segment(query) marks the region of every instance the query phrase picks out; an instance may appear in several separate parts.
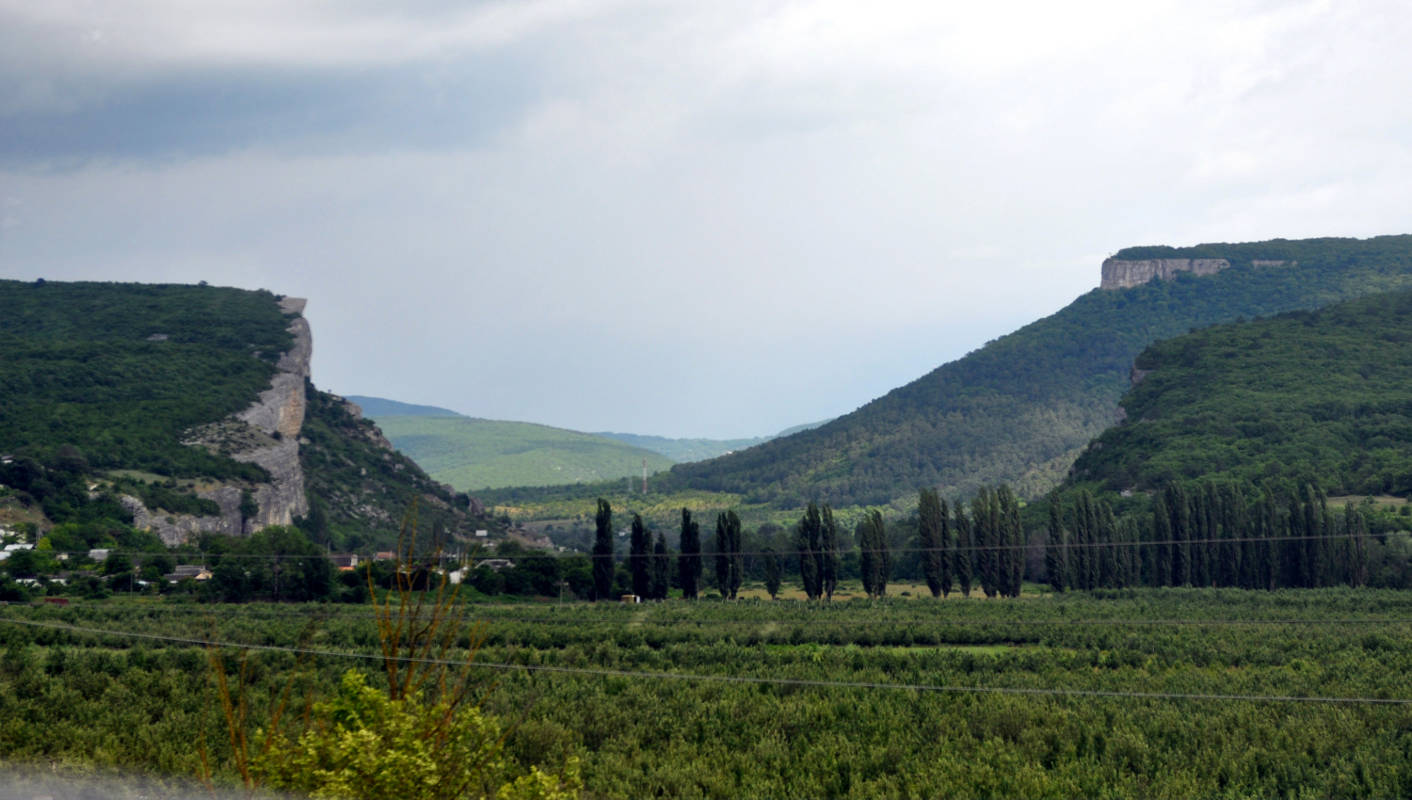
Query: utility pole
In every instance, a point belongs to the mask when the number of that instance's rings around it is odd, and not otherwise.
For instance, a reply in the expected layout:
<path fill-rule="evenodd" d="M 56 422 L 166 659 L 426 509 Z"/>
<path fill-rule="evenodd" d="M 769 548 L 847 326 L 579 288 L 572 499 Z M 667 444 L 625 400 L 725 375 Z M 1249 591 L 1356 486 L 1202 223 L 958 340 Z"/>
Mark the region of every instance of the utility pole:
<path fill-rule="evenodd" d="M 647 466 L 645 457 L 642 458 L 642 492 L 645 496 L 647 492 Z"/>

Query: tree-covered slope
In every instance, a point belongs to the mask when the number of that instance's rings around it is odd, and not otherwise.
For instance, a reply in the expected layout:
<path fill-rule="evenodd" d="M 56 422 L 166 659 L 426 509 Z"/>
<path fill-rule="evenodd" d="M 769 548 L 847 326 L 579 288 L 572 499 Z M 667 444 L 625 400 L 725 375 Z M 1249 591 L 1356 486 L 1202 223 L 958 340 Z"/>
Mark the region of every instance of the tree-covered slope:
<path fill-rule="evenodd" d="M 317 504 L 328 525 L 331 539 L 347 550 L 370 544 L 385 547 L 392 543 L 400 520 L 415 499 L 420 523 L 429 531 L 433 526 L 454 533 L 464 533 L 473 528 L 503 528 L 473 511 L 468 496 L 451 491 L 429 475 L 408 456 L 393 449 L 372 419 L 356 416 L 341 397 L 319 391 L 311 383 L 306 387 L 307 411 L 301 434 L 305 441 L 299 453 L 312 506 Z"/>
<path fill-rule="evenodd" d="M 201 286 L 0 281 L 0 452 L 42 456 L 65 444 L 78 446 L 92 466 L 106 469 L 126 467 L 174 477 L 206 476 L 257 479 L 264 473 L 257 467 L 180 444 L 183 431 L 246 408 L 268 384 L 280 353 L 290 346 L 287 321 L 269 292 Z"/>
<path fill-rule="evenodd" d="M 1111 489 L 1156 488 L 1173 481 L 1204 477 L 1238 478 L 1255 482 L 1278 477 L 1318 485 L 1335 494 L 1412 494 L 1412 292 L 1404 291 L 1360 298 L 1314 311 L 1301 311 L 1249 322 L 1216 326 L 1151 345 L 1136 360 L 1141 379 L 1122 401 L 1128 419 L 1100 436 L 1075 463 L 1074 479 Z"/>
<path fill-rule="evenodd" d="M 686 463 L 707 460 L 758 445 L 776 438 L 816 427 L 824 423 L 816 422 L 793 426 L 774 435 L 734 439 L 676 438 L 626 433 L 602 432 L 594 434 L 624 442 L 632 446 L 654 451 L 678 463 Z"/>
<path fill-rule="evenodd" d="M 133 494 L 154 510 L 198 516 L 217 514 L 217 504 L 194 493 L 225 485 L 247 490 L 272 479 L 264 468 L 222 455 L 225 450 L 184 444 L 197 430 L 249 408 L 270 385 L 281 356 L 294 343 L 288 316 L 270 292 L 204 286 L 0 281 L 0 454 L 12 457 L 14 468 L 1 478 L 27 504 L 40 506 L 50 523 L 99 513 L 116 524 L 131 522 L 131 514 L 109 500 L 86 510 L 83 496 L 63 496 L 49 475 L 63 473 L 65 486 L 97 485 L 99 493 Z M 491 526 L 467 515 L 468 498 L 458 498 L 384 443 L 370 422 L 353 417 L 340 401 L 310 387 L 299 455 L 307 498 L 320 509 L 309 516 L 321 543 L 391 542 L 402 514 L 417 497 L 424 518 L 451 530 Z"/>
<path fill-rule="evenodd" d="M 1323 239 L 1173 248 L 1134 248 L 1118 253 L 1123 258 L 1226 257 L 1232 268 L 1208 277 L 1181 276 L 1124 290 L 1091 290 L 1060 311 L 993 342 L 824 426 L 713 460 L 674 467 L 669 481 L 675 486 L 744 493 L 746 500 L 792 506 L 812 497 L 838 505 L 885 502 L 931 484 L 946 493 L 968 494 L 981 485 L 1005 482 L 1031 497 L 1055 485 L 1087 442 L 1115 421 L 1118 401 L 1126 389 L 1132 361 L 1149 343 L 1214 323 L 1296 309 L 1313 308 L 1355 296 L 1412 286 L 1412 235 L 1366 239 Z M 1252 260 L 1298 262 L 1277 267 L 1254 267 Z"/>
<path fill-rule="evenodd" d="M 478 419 L 460 416 L 376 416 L 377 423 L 398 450 L 408 455 L 434 478 L 466 491 L 490 487 L 555 485 L 595 481 L 641 475 L 644 459 L 650 474 L 669 468 L 673 461 L 657 453 L 605 437 L 530 423 Z"/>

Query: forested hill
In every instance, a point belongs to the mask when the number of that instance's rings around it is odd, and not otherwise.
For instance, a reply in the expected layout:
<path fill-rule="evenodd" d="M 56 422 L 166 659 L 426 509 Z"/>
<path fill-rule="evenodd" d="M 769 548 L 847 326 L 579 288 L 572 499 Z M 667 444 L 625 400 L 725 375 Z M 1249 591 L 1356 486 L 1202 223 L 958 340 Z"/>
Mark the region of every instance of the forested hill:
<path fill-rule="evenodd" d="M 9 468 L 0 475 L 0 516 L 42 513 L 46 524 L 70 521 L 130 523 L 159 532 L 169 542 L 205 532 L 244 534 L 264 525 L 283 524 L 309 513 L 322 546 L 394 541 L 397 523 L 414 498 L 420 498 L 424 519 L 451 529 L 489 526 L 466 515 L 469 498 L 457 497 L 387 445 L 371 423 L 355 418 L 340 399 L 317 391 L 306 381 L 310 341 L 300 302 L 257 291 L 208 286 L 0 281 L 0 454 Z M 124 495 L 141 500 L 144 510 L 119 504 Z"/>
<path fill-rule="evenodd" d="M 1076 462 L 1073 478 L 1112 489 L 1153 489 L 1170 482 L 1201 477 L 1228 477 L 1257 482 L 1273 478 L 1317 485 L 1334 494 L 1412 494 L 1412 290 L 1360 298 L 1314 311 L 1299 311 L 1256 321 L 1216 326 L 1152 345 L 1136 359 L 1141 379 L 1122 401 L 1128 419 L 1100 436 Z"/>
<path fill-rule="evenodd" d="M 1412 286 L 1412 235 L 1366 239 L 1324 239 L 1238 244 L 1206 244 L 1191 248 L 1134 248 L 1118 253 L 1122 258 L 1227 257 L 1232 267 L 1209 277 L 1184 276 L 1117 291 L 1091 290 L 1057 313 L 997 340 L 823 426 L 710 461 L 673 467 L 670 478 L 675 487 L 740 492 L 749 501 L 793 506 L 814 498 L 837 505 L 884 503 L 932 484 L 947 494 L 969 494 L 979 486 L 1005 481 L 1031 497 L 1057 484 L 1087 442 L 1114 422 L 1134 358 L 1150 343 L 1214 323 L 1319 306 L 1365 294 Z M 1285 260 L 1284 266 L 1255 267 L 1252 260 Z"/>

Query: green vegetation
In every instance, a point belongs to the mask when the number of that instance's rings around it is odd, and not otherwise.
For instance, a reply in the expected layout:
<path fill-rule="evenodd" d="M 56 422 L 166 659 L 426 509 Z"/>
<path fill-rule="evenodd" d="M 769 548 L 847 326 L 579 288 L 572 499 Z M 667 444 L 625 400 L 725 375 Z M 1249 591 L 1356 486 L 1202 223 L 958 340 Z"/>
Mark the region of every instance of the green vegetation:
<path fill-rule="evenodd" d="M 291 344 L 286 320 L 270 292 L 199 286 L 0 281 L 0 451 L 41 458 L 63 446 L 75 446 L 93 469 L 135 468 L 165 476 L 264 479 L 263 469 L 180 443 L 186 430 L 246 408 L 268 384 L 279 356 Z"/>
<path fill-rule="evenodd" d="M 640 476 L 644 459 L 650 474 L 669 468 L 673 462 L 660 454 L 599 436 L 528 423 L 424 415 L 420 416 L 381 416 L 374 418 L 395 447 L 413 459 L 435 479 L 450 484 L 463 491 L 475 491 L 491 487 L 556 485 Z"/>
<path fill-rule="evenodd" d="M 1412 291 L 1365 297 L 1318 310 L 1291 313 L 1252 322 L 1217 326 L 1155 344 L 1143 352 L 1135 362 L 1144 377 L 1122 401 L 1127 421 L 1101 435 L 1075 463 L 1075 479 L 1110 489 L 1153 489 L 1170 482 L 1205 477 L 1261 482 L 1277 479 L 1320 485 L 1334 495 L 1412 495 Z"/>
<path fill-rule="evenodd" d="M 451 533 L 466 534 L 470 528 L 504 531 L 504 524 L 474 512 L 469 496 L 454 492 L 429 477 L 414 461 L 403 454 L 383 446 L 382 435 L 370 419 L 355 417 L 340 398 L 306 385 L 306 416 L 301 434 L 308 442 L 299 448 L 307 491 L 322 514 L 326 514 L 329 533 L 322 540 L 342 549 L 387 548 L 395 538 L 398 521 L 415 500 L 418 504 L 421 523 L 428 531 L 438 528 Z"/>
<path fill-rule="evenodd" d="M 435 406 L 413 404 L 375 397 L 355 395 L 347 395 L 345 399 L 358 405 L 363 415 L 375 419 L 387 416 L 421 416 L 444 417 L 464 417 L 458 412 Z"/>
<path fill-rule="evenodd" d="M 507 723 L 503 754 L 513 774 L 566 772 L 575 758 L 581 767 L 585 795 L 594 797 L 889 796 L 962 797 L 1399 797 L 1412 793 L 1412 706 L 1412 598 L 1402 592 L 1335 589 L 1266 592 L 1168 589 L 1031 597 L 1003 601 L 910 599 L 816 603 L 777 601 L 476 607 L 486 639 L 475 655 L 487 688 L 480 710 Z M 238 779 L 203 647 L 174 642 L 15 626 L 14 620 L 377 656 L 378 639 L 367 607 L 202 607 L 110 602 L 60 608 L 7 607 L 2 613 L 6 644 L 0 663 L 0 753 L 9 761 L 135 767 L 177 775 L 200 774 L 202 742 L 221 784 Z M 249 654 L 250 727 L 264 726 L 291 674 L 330 699 L 351 669 L 374 686 L 382 667 L 373 660 L 264 651 Z M 306 621 L 320 617 L 311 642 Z"/>
<path fill-rule="evenodd" d="M 1230 258 L 1233 267 L 1211 277 L 1183 276 L 1121 291 L 1090 291 L 1056 314 L 1033 323 L 821 427 L 703 463 L 678 465 L 660 479 L 661 489 L 684 488 L 740 494 L 744 502 L 798 508 L 811 498 L 836 505 L 883 504 L 914 495 L 917 486 L 938 486 L 944 496 L 968 495 L 985 485 L 1008 483 L 1023 497 L 1036 497 L 1056 485 L 1086 443 L 1113 422 L 1135 355 L 1152 342 L 1217 322 L 1321 306 L 1356 296 L 1412 286 L 1412 235 L 1360 239 L 1285 241 L 1161 251 L 1166 256 L 1204 255 Z M 1249 263 L 1258 257 L 1299 262 L 1295 265 L 1255 268 Z M 1120 252 L 1123 257 L 1149 257 L 1155 250 L 1149 248 Z"/>
<path fill-rule="evenodd" d="M 722 440 L 699 438 L 673 438 L 657 436 L 609 432 L 598 432 L 591 435 L 619 441 L 633 447 L 657 453 L 675 463 L 701 461 L 762 443 L 774 437 L 758 437 Z"/>

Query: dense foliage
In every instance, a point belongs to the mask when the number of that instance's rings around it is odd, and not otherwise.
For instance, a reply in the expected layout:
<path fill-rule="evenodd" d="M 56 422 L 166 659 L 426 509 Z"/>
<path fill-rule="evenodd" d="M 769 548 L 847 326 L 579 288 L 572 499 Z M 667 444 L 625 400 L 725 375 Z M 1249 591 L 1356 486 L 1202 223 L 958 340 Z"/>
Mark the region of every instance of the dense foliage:
<path fill-rule="evenodd" d="M 278 357 L 291 343 L 286 320 L 270 292 L 200 286 L 37 282 L 0 281 L 0 452 L 42 456 L 65 445 L 77 446 L 94 469 L 135 468 L 162 475 L 263 479 L 261 468 L 180 444 L 184 431 L 246 408 L 268 384 Z"/>
<path fill-rule="evenodd" d="M 1216 326 L 1152 345 L 1136 359 L 1143 376 L 1123 401 L 1127 421 L 1103 434 L 1075 463 L 1075 478 L 1113 489 L 1155 487 L 1171 481 L 1207 476 L 1257 481 L 1278 478 L 1318 484 L 1334 494 L 1412 495 L 1412 292 L 1393 292 L 1250 322 Z"/>
<path fill-rule="evenodd" d="M 316 541 L 344 549 L 387 548 L 395 538 L 399 519 L 415 500 L 422 526 L 428 531 L 438 527 L 452 534 L 467 535 L 472 529 L 504 530 L 504 524 L 475 511 L 471 498 L 433 480 L 409 457 L 388 447 L 377 427 L 369 420 L 355 415 L 341 398 L 306 385 L 306 415 L 301 435 L 306 441 L 300 448 L 300 458 L 311 503 L 327 518 L 327 534 L 313 531 Z"/>
<path fill-rule="evenodd" d="M 586 795 L 597 797 L 880 797 L 1397 797 L 1412 794 L 1412 707 L 1402 704 L 1300 702 L 1283 698 L 1347 698 L 1396 701 L 1412 698 L 1412 598 L 1401 592 L 1337 589 L 1265 592 L 1165 589 L 984 601 L 912 599 L 831 603 L 773 602 L 481 606 L 487 641 L 476 656 L 489 687 L 481 708 L 511 722 L 503 754 L 513 762 L 542 763 L 553 773 L 580 759 Z M 0 662 L 0 754 L 11 760 L 134 766 L 175 774 L 199 774 L 201 742 L 223 783 L 234 779 L 226 733 L 214 706 L 205 650 L 187 644 L 21 627 L 2 621 L 6 647 Z M 201 609 L 186 606 L 106 603 L 58 609 L 6 608 L 3 618 L 375 655 L 377 639 L 366 607 Z M 289 675 L 302 671 L 327 695 L 351 668 L 372 678 L 378 660 L 272 652 L 251 654 L 251 726 L 262 724 Z M 311 645 L 306 622 L 321 617 Z"/>
<path fill-rule="evenodd" d="M 1228 257 L 1234 266 L 1214 276 L 1199 278 L 1186 275 L 1125 290 L 1088 292 L 1058 313 L 1035 322 L 819 428 L 710 461 L 673 467 L 670 485 L 742 494 L 745 500 L 799 508 L 810 498 L 841 504 L 884 504 L 921 486 L 939 486 L 945 496 L 968 495 L 984 484 L 1010 483 L 1021 496 L 1034 497 L 1056 484 L 1085 443 L 1112 423 L 1135 356 L 1149 343 L 1213 323 L 1323 305 L 1349 297 L 1412 285 L 1412 235 L 1361 240 L 1335 239 L 1202 246 L 1201 251 L 1165 253 Z M 1281 267 L 1251 267 L 1256 258 L 1299 262 Z M 1123 251 L 1126 257 L 1151 257 L 1145 251 Z"/>

